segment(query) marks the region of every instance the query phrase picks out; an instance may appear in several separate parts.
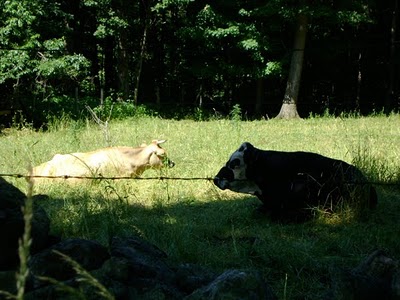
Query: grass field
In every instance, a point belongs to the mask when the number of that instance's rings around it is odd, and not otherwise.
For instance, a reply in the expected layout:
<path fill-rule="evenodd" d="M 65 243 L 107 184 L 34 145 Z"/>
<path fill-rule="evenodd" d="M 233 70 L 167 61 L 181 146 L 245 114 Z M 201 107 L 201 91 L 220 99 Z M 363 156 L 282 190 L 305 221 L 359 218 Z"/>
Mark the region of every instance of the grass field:
<path fill-rule="evenodd" d="M 139 234 L 168 253 L 171 263 L 182 262 L 197 263 L 217 271 L 232 268 L 254 268 L 260 270 L 280 299 L 321 299 L 331 286 L 339 268 L 352 268 L 375 249 L 384 249 L 393 257 L 399 259 L 400 250 L 398 213 L 400 209 L 400 186 L 377 186 L 379 197 L 378 209 L 361 220 L 355 221 L 346 213 L 330 216 L 323 216 L 303 224 L 279 224 L 271 222 L 267 217 L 257 214 L 255 210 L 260 203 L 255 197 L 218 190 L 211 181 L 205 180 L 126 180 L 86 183 L 73 186 L 53 183 L 34 187 L 34 192 L 48 195 L 49 199 L 41 201 L 52 221 L 52 233 L 64 237 L 79 237 L 98 240 L 105 245 L 113 235 Z M 394 114 L 390 116 L 380 116 L 357 118 L 314 118 L 286 121 L 282 120 L 254 121 L 220 120 L 201 122 L 186 120 L 164 120 L 156 118 L 141 118 L 110 122 L 107 142 L 104 130 L 90 122 L 58 122 L 46 132 L 36 132 L 29 129 L 10 129 L 0 136 L 0 173 L 26 174 L 28 165 L 36 165 L 50 159 L 56 153 L 83 152 L 111 145 L 136 146 L 154 139 L 168 139 L 163 146 L 176 164 L 175 168 L 145 172 L 143 177 L 167 176 L 176 178 L 213 177 L 242 142 L 249 141 L 258 148 L 288 151 L 294 150 L 311 151 L 357 164 L 374 181 L 381 183 L 400 183 L 400 115 Z M 28 185 L 23 178 L 5 178 L 25 192 Z"/>

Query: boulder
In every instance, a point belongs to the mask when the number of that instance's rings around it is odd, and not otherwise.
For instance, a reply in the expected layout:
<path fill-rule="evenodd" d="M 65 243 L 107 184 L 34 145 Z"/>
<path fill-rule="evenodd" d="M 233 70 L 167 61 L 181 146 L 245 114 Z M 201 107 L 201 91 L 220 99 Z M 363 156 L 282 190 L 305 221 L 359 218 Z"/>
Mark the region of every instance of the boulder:
<path fill-rule="evenodd" d="M 9 270 L 15 268 L 18 264 L 19 260 L 18 253 L 18 241 L 23 235 L 25 223 L 22 208 L 24 206 L 26 198 L 25 194 L 2 178 L 0 176 L 0 271 Z M 31 253 L 39 251 L 48 245 L 53 239 L 49 235 L 50 221 L 46 212 L 35 202 L 39 196 L 33 198 L 34 203 L 33 208 L 33 215 L 31 227 L 31 234 L 32 238 Z"/>
<path fill-rule="evenodd" d="M 383 299 L 400 300 L 400 268 L 399 261 L 393 259 L 386 254 L 385 251 L 380 250 L 376 250 L 367 257 L 355 268 L 348 270 L 343 270 L 333 284 L 336 288 L 328 294 L 327 299 L 360 299 L 364 300 Z"/>
<path fill-rule="evenodd" d="M 170 298 L 179 299 L 182 295 L 175 286 L 175 273 L 172 269 L 166 262 L 167 254 L 154 245 L 151 244 L 137 236 L 130 236 L 125 238 L 115 237 L 112 239 L 110 249 L 111 255 L 111 259 L 107 261 L 103 267 L 105 274 L 112 279 L 128 285 L 136 289 L 138 293 L 142 295 L 150 293 L 157 291 L 157 294 L 162 294 Z"/>
<path fill-rule="evenodd" d="M 268 300 L 277 299 L 273 292 L 257 271 L 249 270 L 251 271 L 237 270 L 227 270 L 206 286 L 197 290 L 185 298 L 185 300 L 206 300 L 229 299 L 250 299 L 255 300 L 259 299 Z"/>
<path fill-rule="evenodd" d="M 207 285 L 217 277 L 216 273 L 204 267 L 194 264 L 187 263 L 183 263 L 175 267 L 176 283 L 180 290 L 181 290 L 188 294 L 192 293 L 195 290 Z"/>
<path fill-rule="evenodd" d="M 103 246 L 97 242 L 83 239 L 67 239 L 56 244 L 32 256 L 28 264 L 30 272 L 32 288 L 37 288 L 46 284 L 37 277 L 43 276 L 52 278 L 61 281 L 73 278 L 77 274 L 70 262 L 66 260 L 59 254 L 54 251 L 60 252 L 79 264 L 83 268 L 88 271 L 97 269 L 101 267 L 105 261 L 110 257 L 106 247 Z"/>

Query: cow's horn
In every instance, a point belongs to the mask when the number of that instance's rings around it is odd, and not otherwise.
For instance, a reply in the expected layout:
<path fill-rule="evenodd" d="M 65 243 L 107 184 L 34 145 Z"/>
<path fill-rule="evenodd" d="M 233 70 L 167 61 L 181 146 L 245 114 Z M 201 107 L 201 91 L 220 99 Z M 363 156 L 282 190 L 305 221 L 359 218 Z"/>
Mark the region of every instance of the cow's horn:
<path fill-rule="evenodd" d="M 167 141 L 165 140 L 154 140 L 154 142 L 158 145 L 163 143 Z"/>

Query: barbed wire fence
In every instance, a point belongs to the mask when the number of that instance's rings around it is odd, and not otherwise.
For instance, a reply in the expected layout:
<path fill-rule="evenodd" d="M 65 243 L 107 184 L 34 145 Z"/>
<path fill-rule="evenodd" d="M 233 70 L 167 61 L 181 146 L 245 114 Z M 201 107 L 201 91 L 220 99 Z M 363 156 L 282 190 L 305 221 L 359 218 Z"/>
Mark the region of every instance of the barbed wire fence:
<path fill-rule="evenodd" d="M 74 176 L 70 175 L 52 176 L 33 175 L 16 173 L 0 173 L 0 177 L 23 178 L 27 180 L 35 178 L 44 179 L 59 179 L 66 180 L 70 179 L 87 180 L 111 180 L 115 181 L 122 180 L 155 180 L 164 181 L 168 180 L 181 181 L 207 181 L 211 182 L 215 179 L 212 177 L 172 177 L 166 176 L 144 177 L 116 176 Z M 400 187 L 400 182 L 393 182 L 371 181 L 341 181 L 346 184 L 359 185 L 370 185 L 383 186 Z"/>
<path fill-rule="evenodd" d="M 0 173 L 0 177 L 6 177 L 23 178 L 27 179 L 32 178 L 55 179 L 62 179 L 66 180 L 71 179 L 77 179 L 100 180 L 184 180 L 188 181 L 193 180 L 198 180 L 211 181 L 214 179 L 211 177 L 170 177 L 166 176 L 146 177 L 137 177 L 123 176 L 119 177 L 93 176 L 74 176 L 70 175 L 52 176 L 30 175 L 7 173 L 4 174 Z"/>

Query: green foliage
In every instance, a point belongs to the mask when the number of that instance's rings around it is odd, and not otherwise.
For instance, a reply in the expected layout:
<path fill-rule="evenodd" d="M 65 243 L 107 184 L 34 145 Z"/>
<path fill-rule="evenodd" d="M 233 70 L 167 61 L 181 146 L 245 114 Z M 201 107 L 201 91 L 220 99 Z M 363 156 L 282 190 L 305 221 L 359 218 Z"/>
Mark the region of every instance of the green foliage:
<path fill-rule="evenodd" d="M 64 77 L 77 81 L 81 78 L 84 78 L 87 73 L 90 63 L 83 55 L 77 54 L 79 55 L 69 55 L 63 56 L 59 58 L 46 59 L 37 66 L 38 75 L 44 78 L 49 79 L 56 78 L 60 79 Z"/>
<path fill-rule="evenodd" d="M 6 54 L 5 51 L 1 51 L 5 55 L 1 55 L 0 60 L 0 84 L 4 83 L 8 80 L 18 80 L 25 75 L 30 73 L 28 67 L 33 68 L 35 64 L 30 60 L 29 52 L 23 51 L 9 51 L 8 50 Z"/>
<path fill-rule="evenodd" d="M 256 40 L 251 38 L 251 39 L 244 40 L 240 42 L 241 46 L 246 50 L 254 50 L 258 49 L 259 44 L 258 43 Z"/>
<path fill-rule="evenodd" d="M 195 1 L 193 0 L 159 0 L 161 1 L 157 1 L 151 9 L 153 11 L 157 13 L 158 13 L 168 12 L 175 7 L 186 8 L 189 3 Z"/>
<path fill-rule="evenodd" d="M 242 117 L 242 111 L 239 104 L 235 104 L 232 108 L 231 112 L 230 113 L 230 117 L 233 121 L 237 122 L 241 121 Z"/>
<path fill-rule="evenodd" d="M 205 37 L 208 38 L 215 38 L 220 39 L 222 38 L 233 37 L 233 38 L 238 36 L 240 32 L 238 26 L 234 25 L 232 25 L 227 28 L 208 29 L 208 30 L 205 31 Z"/>
<path fill-rule="evenodd" d="M 320 51 L 309 52 L 309 66 L 315 65 L 313 58 L 331 57 L 334 52 L 333 59 L 342 60 L 342 46 L 330 42 L 333 36 L 340 40 L 347 40 L 338 36 L 338 32 L 348 32 L 347 37 L 358 37 L 362 32 L 362 24 L 371 24 L 376 3 L 362 0 L 330 2 L 272 0 L 267 2 L 231 1 L 200 2 L 191 0 L 127 1 L 95 0 L 74 1 L 26 0 L 6 0 L 0 8 L 0 89 L 9 106 L 24 110 L 26 117 L 37 123 L 43 122 L 46 115 L 63 111 L 67 114 L 76 115 L 76 101 L 90 102 L 86 97 L 98 98 L 101 91 L 106 98 L 115 92 L 122 95 L 125 102 L 138 86 L 139 102 L 150 108 L 156 93 L 157 105 L 179 100 L 179 105 L 192 106 L 199 95 L 217 107 L 222 105 L 228 112 L 232 103 L 240 102 L 244 110 L 254 104 L 254 100 L 239 100 L 261 81 L 265 82 L 264 97 L 275 96 L 270 102 L 280 99 L 281 78 L 288 71 L 288 60 L 292 43 L 292 25 L 299 13 L 312 16 L 308 35 L 312 41 L 326 42 L 329 46 Z M 203 119 L 199 111 L 190 110 L 191 118 Z M 121 108 L 120 115 L 132 115 L 129 108 Z M 357 30 L 348 31 L 352 27 Z"/>
<path fill-rule="evenodd" d="M 13 116 L 12 118 L 12 122 L 11 127 L 14 129 L 20 130 L 27 129 L 31 130 L 33 128 L 32 123 L 27 120 L 24 114 L 20 111 L 16 111 Z"/>
<path fill-rule="evenodd" d="M 105 99 L 104 103 L 93 108 L 93 111 L 98 115 L 100 119 L 104 119 L 108 118 L 114 120 L 120 120 L 133 117 L 138 118 L 147 116 L 148 117 L 155 117 L 159 114 L 155 111 L 143 105 L 136 105 L 130 101 L 114 101 L 109 97 Z"/>
<path fill-rule="evenodd" d="M 194 120 L 199 121 L 204 121 L 205 119 L 204 111 L 203 109 L 196 107 L 198 108 L 195 108 L 193 115 Z"/>
<path fill-rule="evenodd" d="M 98 38 L 103 39 L 109 36 L 112 36 L 118 33 L 119 30 L 123 28 L 127 28 L 129 25 L 126 21 L 117 16 L 115 12 L 113 11 L 109 11 L 107 15 L 99 19 L 99 24 L 96 31 L 95 30 L 94 35 Z"/>
<path fill-rule="evenodd" d="M 283 67 L 281 62 L 277 62 L 272 61 L 268 62 L 267 63 L 265 69 L 264 68 L 263 73 L 265 76 L 275 74 L 282 74 L 283 72 Z"/>
<path fill-rule="evenodd" d="M 40 13 L 40 9 L 34 1 L 4 1 L 4 6 L 2 6 L 0 12 L 2 16 L 2 20 L 0 20 L 0 46 L 3 50 L 0 51 L 0 84 L 10 80 L 18 80 L 31 73 L 36 66 L 36 62 L 32 60 L 32 56 L 31 49 L 40 45 L 39 39 L 40 35 L 32 30 L 32 26 L 37 18 L 37 13 Z"/>
<path fill-rule="evenodd" d="M 56 115 L 61 111 L 65 110 L 71 115 L 75 112 L 69 108 L 76 106 L 71 100 L 73 96 L 67 96 L 65 92 L 66 88 L 73 95 L 76 86 L 82 91 L 86 88 L 91 88 L 88 80 L 90 61 L 80 53 L 70 55 L 67 50 L 67 40 L 68 30 L 65 26 L 65 21 L 69 19 L 69 15 L 61 10 L 59 3 L 50 1 L 20 1 L 10 0 L 4 2 L 4 6 L 0 8 L 0 12 L 3 18 L 0 22 L 0 74 L 0 84 L 7 86 L 12 86 L 13 91 L 9 96 L 8 102 L 10 107 L 24 108 L 24 118 L 30 118 L 29 122 L 43 123 L 48 114 Z"/>

